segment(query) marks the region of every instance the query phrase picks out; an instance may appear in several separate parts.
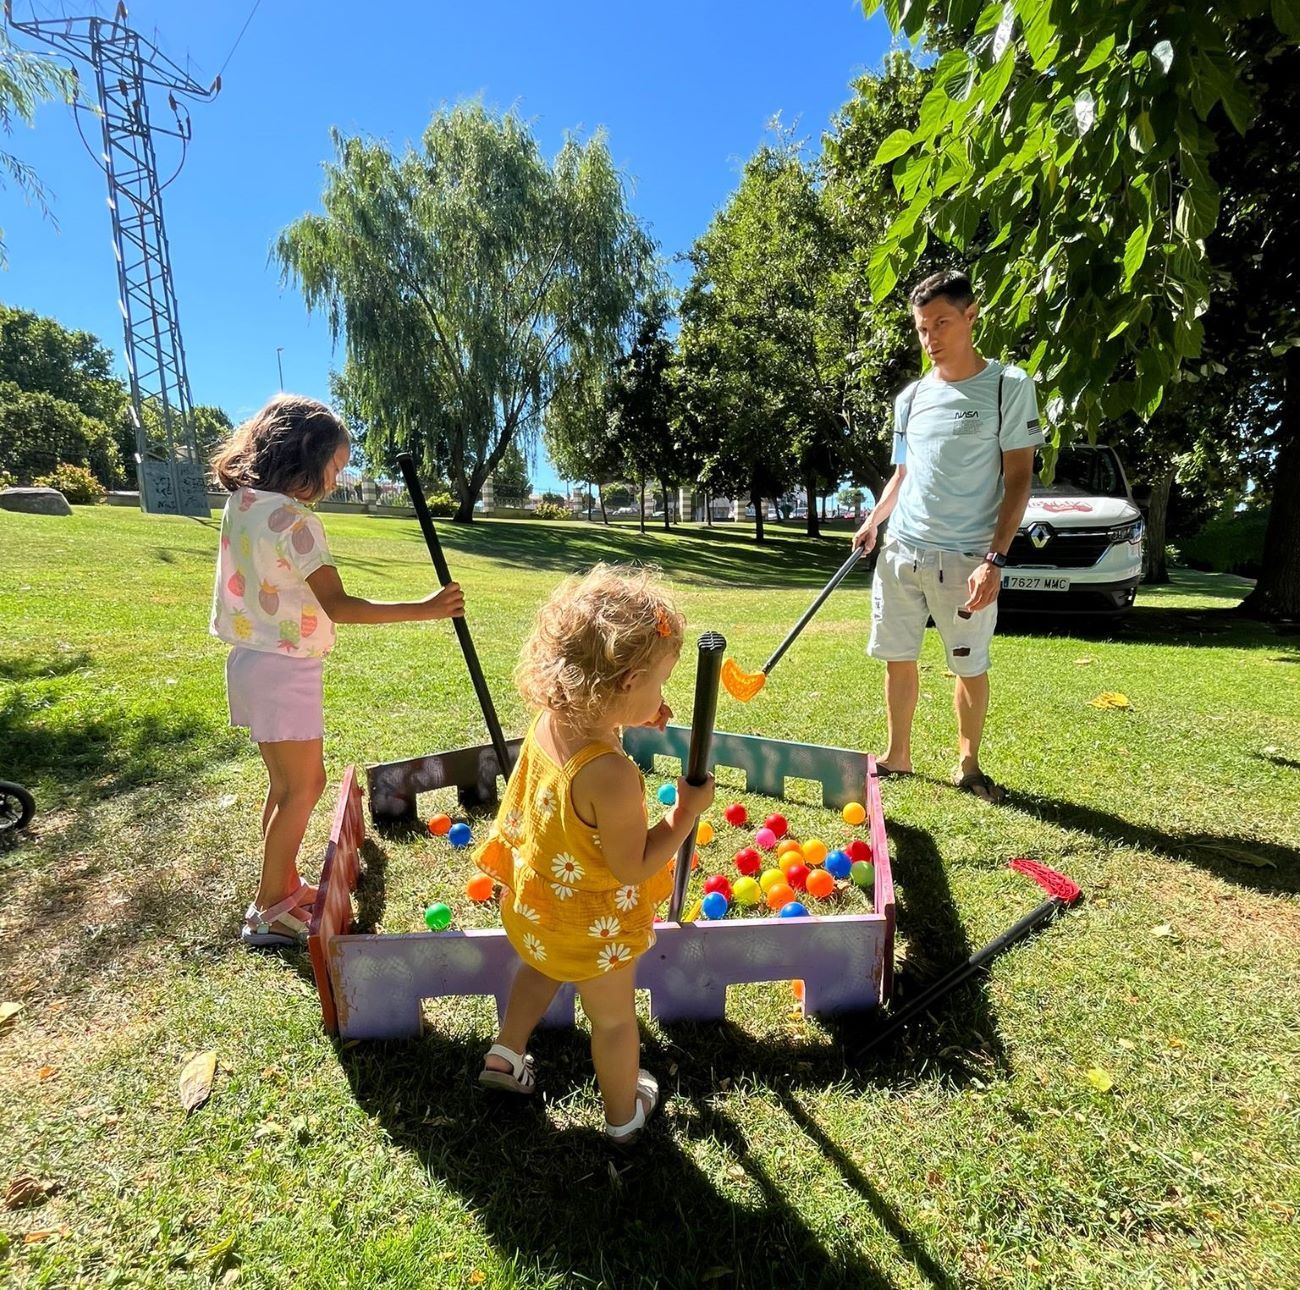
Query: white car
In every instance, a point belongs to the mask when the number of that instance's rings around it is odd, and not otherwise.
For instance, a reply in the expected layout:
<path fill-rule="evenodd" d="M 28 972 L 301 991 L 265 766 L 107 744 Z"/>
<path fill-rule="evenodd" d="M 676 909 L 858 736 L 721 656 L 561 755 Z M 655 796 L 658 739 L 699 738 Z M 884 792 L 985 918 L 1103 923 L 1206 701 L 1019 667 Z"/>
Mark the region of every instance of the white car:
<path fill-rule="evenodd" d="M 999 600 L 1000 610 L 1015 611 L 1121 614 L 1133 605 L 1143 566 L 1144 520 L 1134 501 L 1117 454 L 1108 446 L 1074 445 L 1059 456 L 1052 484 L 1044 487 L 1038 472 L 1022 524 L 1009 549 Z"/>

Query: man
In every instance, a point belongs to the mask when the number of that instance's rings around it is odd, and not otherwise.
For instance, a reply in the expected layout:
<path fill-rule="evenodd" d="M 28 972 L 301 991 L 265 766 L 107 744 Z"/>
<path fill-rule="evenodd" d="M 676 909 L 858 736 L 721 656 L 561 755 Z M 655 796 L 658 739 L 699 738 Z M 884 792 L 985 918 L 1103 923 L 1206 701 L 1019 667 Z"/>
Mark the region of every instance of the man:
<path fill-rule="evenodd" d="M 874 572 L 869 656 L 886 661 L 887 750 L 877 762 L 881 776 L 911 774 L 911 728 L 919 691 L 917 662 L 928 617 L 932 618 L 944 643 L 949 668 L 954 674 L 959 760 L 952 782 L 987 802 L 1002 802 L 1006 792 L 980 769 L 979 753 L 989 696 L 989 646 L 995 628 L 1002 567 L 1025 510 L 1031 488 L 1035 448 L 1043 443 L 1032 379 L 1019 368 L 981 357 L 971 340 L 978 309 L 968 277 L 959 271 L 945 271 L 927 277 L 910 292 L 915 329 L 932 369 L 900 394 L 894 406 L 894 474 L 854 538 L 854 545 L 871 552 L 886 519 L 891 523 Z"/>

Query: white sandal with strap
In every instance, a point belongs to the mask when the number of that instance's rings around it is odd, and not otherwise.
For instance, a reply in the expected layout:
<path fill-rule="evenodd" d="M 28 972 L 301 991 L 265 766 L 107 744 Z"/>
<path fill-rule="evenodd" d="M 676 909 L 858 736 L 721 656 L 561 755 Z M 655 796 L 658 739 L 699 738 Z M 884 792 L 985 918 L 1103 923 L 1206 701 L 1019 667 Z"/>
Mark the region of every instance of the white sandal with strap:
<path fill-rule="evenodd" d="M 478 1077 L 479 1083 L 487 1087 L 520 1094 L 532 1094 L 536 1088 L 536 1079 L 534 1069 L 534 1060 L 530 1054 L 521 1055 L 499 1043 L 493 1043 L 485 1057 L 497 1057 L 510 1063 L 510 1071 L 495 1070 L 485 1065 Z"/>
<path fill-rule="evenodd" d="M 246 911 L 240 937 L 243 944 L 251 948 L 277 948 L 302 946 L 308 936 L 308 923 L 299 916 L 303 911 L 300 890 L 296 890 L 283 900 L 261 911 L 251 902 Z M 271 929 L 277 924 L 290 929 L 288 933 Z"/>
<path fill-rule="evenodd" d="M 638 1073 L 636 1097 L 636 1110 L 632 1118 L 624 1125 L 614 1126 L 606 1122 L 605 1131 L 609 1138 L 619 1145 L 624 1146 L 631 1145 L 640 1135 L 648 1119 L 658 1105 L 659 1087 L 655 1077 L 642 1068 Z"/>

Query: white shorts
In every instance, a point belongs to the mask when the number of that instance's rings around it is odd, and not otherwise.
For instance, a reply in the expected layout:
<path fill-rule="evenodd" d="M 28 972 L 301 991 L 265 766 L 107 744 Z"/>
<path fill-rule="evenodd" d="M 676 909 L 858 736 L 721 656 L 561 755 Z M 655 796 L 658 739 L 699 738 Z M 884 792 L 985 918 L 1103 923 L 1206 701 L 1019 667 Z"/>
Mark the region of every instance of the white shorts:
<path fill-rule="evenodd" d="M 877 560 L 872 587 L 872 628 L 867 652 L 871 657 L 887 661 L 914 661 L 919 658 L 927 620 L 932 617 L 944 644 L 949 668 L 958 677 L 976 677 L 990 668 L 989 646 L 997 622 L 997 602 L 964 618 L 959 614 L 969 597 L 968 578 L 982 564 L 982 556 L 917 547 L 898 540 L 888 540 L 883 547 Z"/>

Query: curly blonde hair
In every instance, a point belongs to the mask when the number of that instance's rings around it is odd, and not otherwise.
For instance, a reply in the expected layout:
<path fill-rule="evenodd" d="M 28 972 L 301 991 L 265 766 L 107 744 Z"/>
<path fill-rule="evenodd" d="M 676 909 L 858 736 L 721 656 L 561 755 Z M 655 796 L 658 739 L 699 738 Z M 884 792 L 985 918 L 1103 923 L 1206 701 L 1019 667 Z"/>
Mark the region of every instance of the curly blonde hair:
<path fill-rule="evenodd" d="M 597 717 L 617 698 L 619 683 L 628 672 L 649 667 L 666 654 L 680 652 L 686 622 L 657 582 L 657 570 L 627 565 L 609 565 L 601 563 L 584 576 L 566 578 L 540 609 L 515 671 L 515 682 L 523 698 L 533 707 L 547 709 L 579 724 Z"/>

